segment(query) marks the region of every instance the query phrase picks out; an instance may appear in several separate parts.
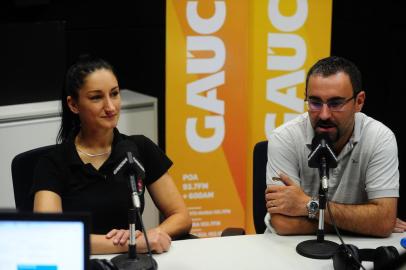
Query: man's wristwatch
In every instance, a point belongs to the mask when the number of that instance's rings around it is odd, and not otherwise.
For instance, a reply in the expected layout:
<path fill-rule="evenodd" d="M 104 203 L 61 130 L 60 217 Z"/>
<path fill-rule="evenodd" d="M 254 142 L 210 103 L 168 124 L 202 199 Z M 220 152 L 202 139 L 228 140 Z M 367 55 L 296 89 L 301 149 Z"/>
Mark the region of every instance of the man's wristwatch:
<path fill-rule="evenodd" d="M 312 197 L 309 202 L 308 202 L 306 206 L 308 211 L 308 218 L 311 219 L 315 219 L 317 217 L 317 213 L 319 210 L 319 202 L 316 197 Z"/>

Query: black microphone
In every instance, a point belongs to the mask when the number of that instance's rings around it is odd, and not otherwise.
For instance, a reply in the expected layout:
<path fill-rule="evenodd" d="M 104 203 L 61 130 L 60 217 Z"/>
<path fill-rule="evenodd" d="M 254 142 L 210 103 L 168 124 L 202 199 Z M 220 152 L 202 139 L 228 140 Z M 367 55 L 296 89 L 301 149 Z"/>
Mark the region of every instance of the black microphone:
<path fill-rule="evenodd" d="M 121 161 L 113 171 L 113 175 L 117 175 L 121 170 L 128 178 L 128 184 L 130 189 L 132 202 L 135 209 L 129 209 L 129 230 L 130 234 L 128 254 L 122 254 L 115 257 L 111 260 L 117 267 L 120 270 L 150 270 L 157 269 L 157 264 L 152 255 L 151 250 L 142 218 L 140 209 L 141 209 L 140 197 L 144 192 L 145 187 L 143 184 L 143 180 L 145 177 L 145 170 L 142 164 L 134 157 L 133 153 L 137 153 L 136 145 L 130 141 L 125 140 L 116 144 L 114 151 L 114 155 L 119 156 L 124 156 L 123 160 Z M 141 226 L 147 246 L 148 254 L 136 254 L 136 237 L 135 235 L 136 227 L 135 225 L 137 216 Z"/>
<path fill-rule="evenodd" d="M 139 209 L 141 207 L 140 200 L 139 196 L 143 194 L 144 190 L 143 180 L 145 177 L 145 169 L 137 159 L 133 156 L 132 152 L 126 152 L 125 157 L 118 165 L 114 170 L 113 173 L 115 175 L 122 169 L 128 175 L 129 179 L 129 186 L 131 191 L 133 203 L 135 207 Z"/>
<path fill-rule="evenodd" d="M 323 157 L 325 158 L 329 168 L 333 168 L 337 167 L 337 158 L 335 154 L 330 145 L 332 144 L 329 136 L 325 133 L 320 133 L 322 134 L 316 134 L 312 141 L 312 152 L 309 154 L 308 159 L 308 166 L 312 168 L 317 168 L 320 166 L 321 160 Z"/>
<path fill-rule="evenodd" d="M 137 192 L 140 196 L 144 191 L 143 179 L 145 179 L 145 170 L 143 166 L 140 161 L 135 158 L 134 153 L 137 153 L 137 149 L 133 142 L 126 140 L 118 142 L 114 149 L 114 155 L 119 156 L 119 157 L 124 156 L 123 160 L 121 161 L 113 171 L 113 174 L 116 175 L 121 171 L 126 174 L 130 177 L 130 183 L 131 192 Z"/>
<path fill-rule="evenodd" d="M 329 168 L 337 168 L 337 158 L 334 152 L 331 147 L 331 141 L 327 133 L 322 133 L 320 134 L 316 134 L 312 141 L 312 150 L 308 157 L 308 166 L 311 168 L 319 168 L 319 171 L 321 179 L 322 188 L 327 191 L 328 185 L 327 181 L 329 176 Z"/>
<path fill-rule="evenodd" d="M 330 139 L 326 133 L 317 134 L 313 139 L 311 151 L 308 157 L 308 166 L 311 168 L 319 168 L 320 179 L 321 183 L 319 187 L 319 213 L 317 235 L 317 239 L 313 240 L 307 240 L 303 241 L 297 245 L 296 249 L 299 254 L 306 257 L 317 259 L 326 259 L 331 258 L 339 246 L 337 243 L 324 239 L 324 213 L 327 202 L 328 181 L 329 173 L 328 169 L 337 167 L 337 159 L 334 152 L 331 147 L 331 143 Z"/>

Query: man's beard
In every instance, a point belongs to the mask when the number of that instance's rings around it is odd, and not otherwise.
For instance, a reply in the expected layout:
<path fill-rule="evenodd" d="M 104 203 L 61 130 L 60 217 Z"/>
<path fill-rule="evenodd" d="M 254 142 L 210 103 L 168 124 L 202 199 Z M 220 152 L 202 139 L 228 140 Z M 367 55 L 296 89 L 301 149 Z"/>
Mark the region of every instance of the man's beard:
<path fill-rule="evenodd" d="M 319 120 L 316 124 L 314 129 L 315 133 L 319 134 L 322 133 L 326 133 L 329 137 L 331 141 L 333 144 L 337 142 L 339 140 L 340 136 L 340 131 L 337 125 L 336 125 L 330 121 L 327 121 Z M 336 131 L 335 133 L 325 132 L 317 132 L 316 128 L 318 127 L 323 128 L 329 128 L 334 127 Z"/>

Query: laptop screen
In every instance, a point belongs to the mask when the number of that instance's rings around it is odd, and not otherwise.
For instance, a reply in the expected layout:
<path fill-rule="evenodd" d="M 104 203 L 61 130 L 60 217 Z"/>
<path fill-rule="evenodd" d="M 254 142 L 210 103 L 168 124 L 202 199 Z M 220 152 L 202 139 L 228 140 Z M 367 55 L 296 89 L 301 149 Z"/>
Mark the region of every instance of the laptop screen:
<path fill-rule="evenodd" d="M 74 269 L 83 270 L 87 270 L 89 255 L 89 244 L 88 217 L 84 215 L 74 214 L 32 214 L 10 213 L 0 213 L 0 269 L 30 270 L 70 270 Z"/>

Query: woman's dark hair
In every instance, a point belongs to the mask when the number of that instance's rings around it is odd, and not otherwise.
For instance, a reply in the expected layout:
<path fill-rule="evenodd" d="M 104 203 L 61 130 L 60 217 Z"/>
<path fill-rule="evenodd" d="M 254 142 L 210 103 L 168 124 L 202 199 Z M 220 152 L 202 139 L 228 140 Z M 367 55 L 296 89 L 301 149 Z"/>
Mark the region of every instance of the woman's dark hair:
<path fill-rule="evenodd" d="M 320 60 L 315 64 L 311 68 L 308 72 L 306 80 L 306 91 L 305 95 L 307 98 L 308 83 L 310 76 L 315 75 L 320 75 L 324 77 L 330 76 L 338 73 L 343 72 L 348 75 L 351 82 L 353 91 L 353 95 L 355 96 L 362 91 L 362 80 L 361 73 L 357 67 L 354 63 L 342 57 L 335 56 L 331 56 Z"/>
<path fill-rule="evenodd" d="M 82 88 L 86 81 L 87 76 L 96 71 L 103 69 L 108 70 L 115 74 L 113 67 L 106 61 L 100 58 L 92 57 L 88 55 L 81 55 L 76 63 L 73 64 L 68 70 L 66 74 L 64 87 L 62 91 L 61 102 L 62 102 L 61 121 L 61 125 L 58 134 L 57 139 L 57 143 L 61 143 L 67 140 L 68 136 L 72 130 L 80 129 L 80 121 L 78 115 L 73 113 L 70 109 L 67 103 L 67 97 L 70 96 L 75 100 L 77 100 L 79 95 L 79 90 Z"/>

